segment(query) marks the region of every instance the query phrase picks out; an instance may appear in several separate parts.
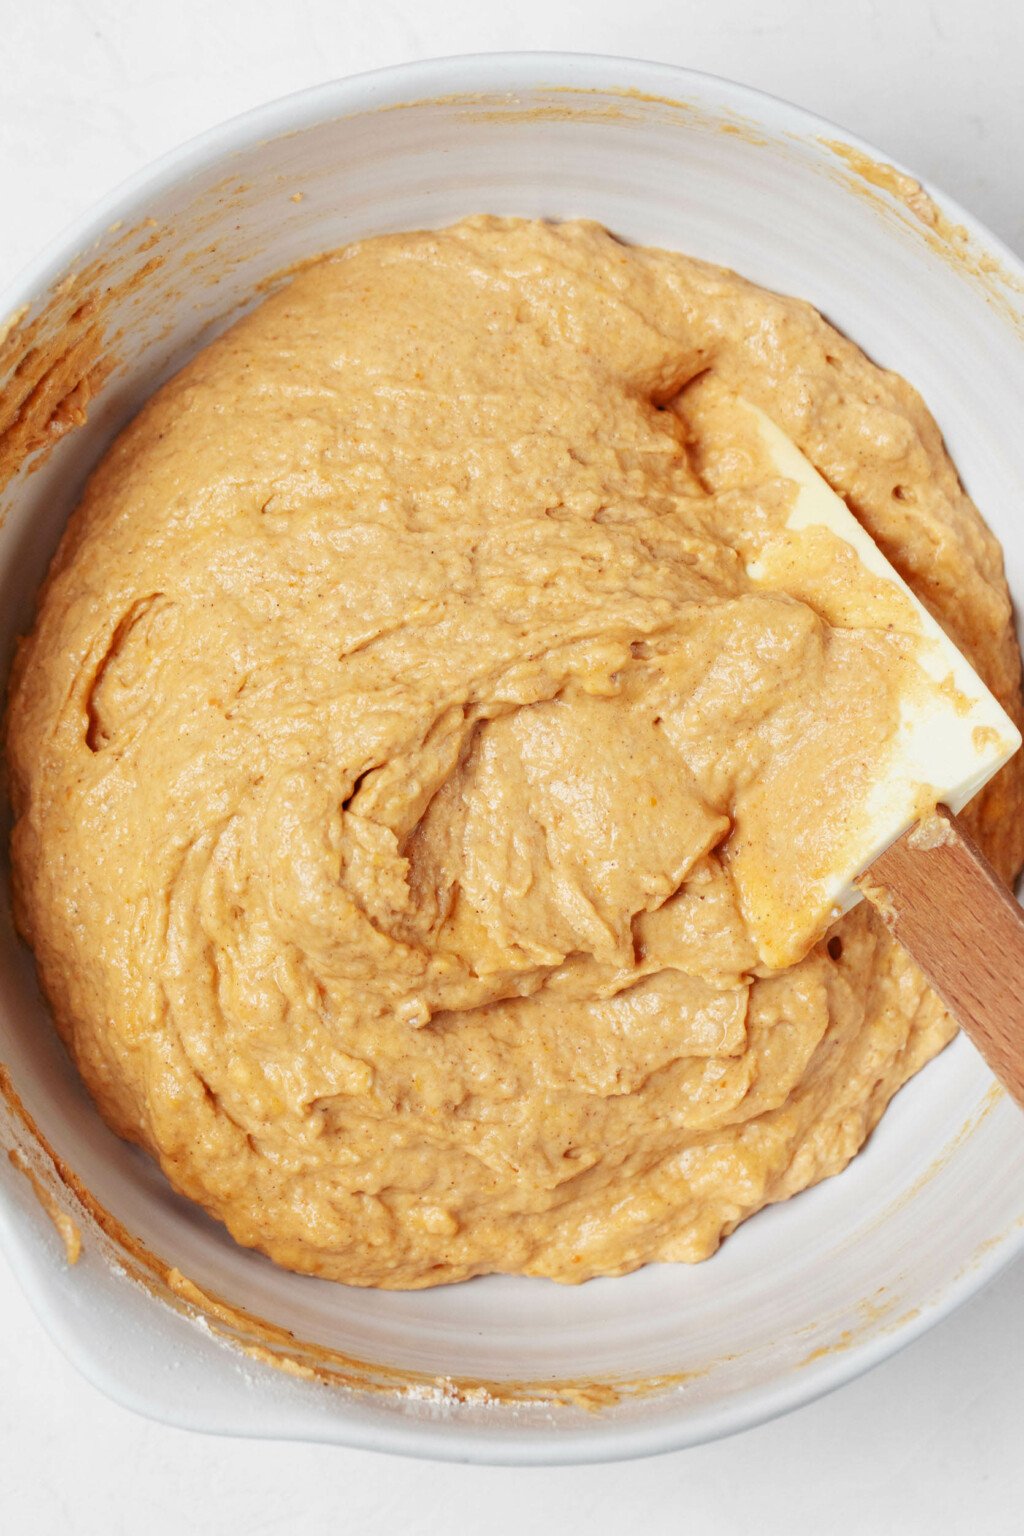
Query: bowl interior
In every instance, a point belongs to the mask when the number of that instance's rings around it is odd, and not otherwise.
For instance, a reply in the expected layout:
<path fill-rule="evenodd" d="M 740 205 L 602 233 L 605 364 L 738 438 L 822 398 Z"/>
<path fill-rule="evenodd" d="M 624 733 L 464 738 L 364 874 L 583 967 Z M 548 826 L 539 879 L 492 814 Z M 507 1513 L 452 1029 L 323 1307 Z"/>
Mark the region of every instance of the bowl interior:
<path fill-rule="evenodd" d="M 89 1244 L 76 1272 L 59 1269 L 45 1219 L 5 1162 L 2 1229 L 46 1319 L 87 1370 L 125 1400 L 198 1427 L 299 1435 L 451 1455 L 554 1460 L 659 1449 L 739 1427 L 812 1395 L 885 1354 L 974 1286 L 1019 1241 L 1024 1209 L 1024 1150 L 1018 1117 L 967 1044 L 959 1040 L 899 1095 L 866 1150 L 842 1176 L 746 1223 L 711 1261 L 697 1267 L 653 1266 L 630 1277 L 573 1288 L 503 1277 L 413 1295 L 361 1291 L 290 1275 L 237 1246 L 103 1126 L 58 1044 L 36 988 L 30 958 L 13 936 L 5 878 L 0 926 L 0 1058 L 39 1129 L 105 1208 L 197 1284 L 316 1344 L 426 1377 L 611 1383 L 677 1375 L 662 1391 L 629 1393 L 596 1415 L 579 1407 L 453 1399 L 448 1389 L 376 1394 L 327 1390 L 258 1370 L 134 1288 Z M 106 322 L 117 364 L 80 427 L 7 487 L 0 537 L 0 666 L 31 619 L 33 596 L 90 466 L 155 386 L 251 302 L 256 286 L 294 261 L 369 234 L 444 223 L 475 211 L 597 219 L 628 239 L 669 246 L 736 268 L 757 282 L 808 298 L 877 360 L 917 384 L 937 418 L 968 488 L 1004 545 L 1011 589 L 1024 593 L 1024 542 L 1014 496 L 1024 477 L 1024 443 L 1013 415 L 1024 390 L 1024 361 L 1013 297 L 975 263 L 975 246 L 945 239 L 884 190 L 864 184 L 819 138 L 824 129 L 794 110 L 700 76 L 609 61 L 461 61 L 324 88 L 221 131 L 132 189 L 83 238 L 89 252 L 64 250 L 32 276 L 29 297 L 40 307 L 69 267 L 106 262 Z M 126 280 L 157 259 L 139 286 Z M 114 1335 L 142 1342 L 115 1350 Z"/>

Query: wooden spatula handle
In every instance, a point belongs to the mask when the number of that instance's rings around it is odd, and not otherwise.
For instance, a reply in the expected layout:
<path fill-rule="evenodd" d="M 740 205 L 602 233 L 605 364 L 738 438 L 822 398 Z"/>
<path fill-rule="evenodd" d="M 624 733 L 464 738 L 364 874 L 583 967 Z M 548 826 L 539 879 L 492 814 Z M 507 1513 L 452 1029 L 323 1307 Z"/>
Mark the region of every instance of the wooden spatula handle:
<path fill-rule="evenodd" d="M 907 950 L 1008 1091 L 1024 1108 L 1024 912 L 952 813 L 942 805 L 892 845 L 857 882 L 898 941 Z"/>

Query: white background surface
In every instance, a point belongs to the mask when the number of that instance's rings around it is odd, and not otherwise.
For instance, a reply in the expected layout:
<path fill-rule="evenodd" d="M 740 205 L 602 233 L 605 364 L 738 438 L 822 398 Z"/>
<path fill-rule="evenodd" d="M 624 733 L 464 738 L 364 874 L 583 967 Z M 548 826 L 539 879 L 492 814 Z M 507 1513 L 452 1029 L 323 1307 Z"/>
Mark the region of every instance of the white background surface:
<path fill-rule="evenodd" d="M 319 1533 L 426 1536 L 472 1533 L 712 1533 L 716 1536 L 817 1536 L 823 1526 L 836 1536 L 1017 1536 L 1024 1501 L 1024 1264 L 1018 1264 L 964 1310 L 893 1361 L 817 1405 L 733 1440 L 652 1461 L 597 1468 L 516 1471 L 436 1466 L 326 1448 L 207 1439 L 143 1421 L 102 1399 L 57 1355 L 0 1259 L 0 1534 L 13 1536 Z M 1017 0 L 526 0 L 491 8 L 488 0 L 8 0 L 0 2 L 0 288 L 48 238 L 114 184 L 187 136 L 268 98 L 338 75 L 431 55 L 491 49 L 552 48 L 627 54 L 683 64 L 739 79 L 817 110 L 870 140 L 953 194 L 1024 255 L 1024 187 L 1019 170 L 1024 117 L 1024 10 Z"/>

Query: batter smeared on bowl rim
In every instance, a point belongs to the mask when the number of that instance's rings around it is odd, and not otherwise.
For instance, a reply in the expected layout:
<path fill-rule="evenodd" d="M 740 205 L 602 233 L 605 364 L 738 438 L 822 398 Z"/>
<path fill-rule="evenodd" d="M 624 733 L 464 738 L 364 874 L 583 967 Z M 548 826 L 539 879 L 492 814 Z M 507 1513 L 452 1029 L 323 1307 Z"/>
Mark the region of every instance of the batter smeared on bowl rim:
<path fill-rule="evenodd" d="M 998 547 L 960 486 L 934 423 L 910 385 L 873 365 L 808 306 L 681 255 L 625 247 L 593 223 L 551 225 L 481 217 L 442 231 L 371 239 L 311 267 L 210 346 L 158 393 L 107 454 L 68 528 L 15 668 L 8 721 L 16 906 L 61 1032 L 102 1112 L 117 1131 L 151 1149 L 175 1186 L 284 1265 L 356 1284 L 415 1288 L 497 1270 L 579 1280 L 660 1260 L 702 1260 L 746 1216 L 844 1167 L 898 1089 L 954 1032 L 939 1003 L 869 910 L 856 908 L 783 970 L 774 970 L 744 920 L 754 882 L 825 852 L 866 765 L 891 735 L 902 652 L 898 632 L 817 612 L 794 587 L 754 590 L 745 563 L 784 518 L 792 486 L 772 474 L 723 404 L 731 390 L 762 406 L 817 464 L 1018 720 L 1020 666 Z M 1005 875 L 1024 857 L 1022 767 L 1011 763 L 973 805 L 967 819 Z"/>

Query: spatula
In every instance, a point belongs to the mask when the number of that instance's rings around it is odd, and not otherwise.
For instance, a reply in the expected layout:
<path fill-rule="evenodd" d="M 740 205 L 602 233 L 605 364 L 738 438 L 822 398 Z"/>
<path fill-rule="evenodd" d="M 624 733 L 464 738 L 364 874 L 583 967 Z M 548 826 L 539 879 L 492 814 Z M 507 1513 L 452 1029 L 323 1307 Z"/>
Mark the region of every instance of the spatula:
<path fill-rule="evenodd" d="M 869 813 L 836 844 L 829 868 L 814 887 L 819 930 L 866 896 L 899 943 L 906 949 L 1005 1087 L 1024 1107 L 1024 913 L 957 819 L 957 814 L 1022 745 L 1020 732 L 968 662 L 907 586 L 845 504 L 792 441 L 758 406 L 735 398 L 735 409 L 748 414 L 759 452 L 779 477 L 795 484 L 784 529 L 769 537 L 746 566 L 753 584 L 780 589 L 780 569 L 794 561 L 821 569 L 822 536 L 849 570 L 851 550 L 865 579 L 881 579 L 892 597 L 916 682 L 900 691 L 899 720 L 888 755 L 873 766 Z"/>

